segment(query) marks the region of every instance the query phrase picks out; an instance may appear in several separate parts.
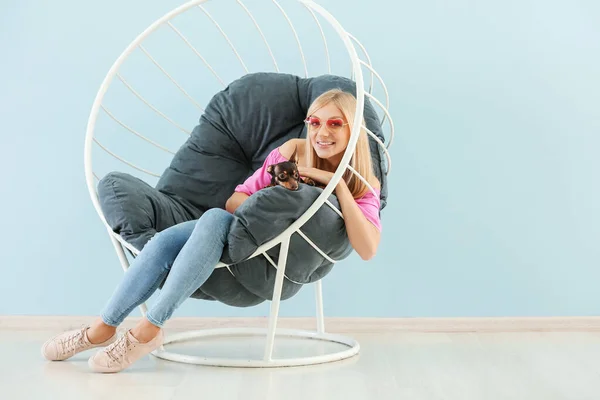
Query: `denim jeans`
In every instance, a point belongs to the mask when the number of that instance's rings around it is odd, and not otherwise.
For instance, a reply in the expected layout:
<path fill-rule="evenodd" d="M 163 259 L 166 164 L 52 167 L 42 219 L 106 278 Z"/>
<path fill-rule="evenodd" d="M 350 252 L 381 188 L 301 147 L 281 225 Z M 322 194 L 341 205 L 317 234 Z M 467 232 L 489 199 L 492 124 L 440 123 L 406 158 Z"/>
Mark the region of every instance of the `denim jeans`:
<path fill-rule="evenodd" d="M 133 309 L 149 299 L 158 288 L 161 282 L 167 277 L 156 301 L 148 310 L 146 317 L 151 324 L 161 327 L 170 318 L 174 311 L 178 307 L 206 281 L 213 271 L 222 254 L 233 217 L 228 211 L 215 208 L 207 211 L 199 219 L 178 224 L 155 234 L 131 264 L 101 314 L 101 319 L 108 325 L 117 327 Z"/>

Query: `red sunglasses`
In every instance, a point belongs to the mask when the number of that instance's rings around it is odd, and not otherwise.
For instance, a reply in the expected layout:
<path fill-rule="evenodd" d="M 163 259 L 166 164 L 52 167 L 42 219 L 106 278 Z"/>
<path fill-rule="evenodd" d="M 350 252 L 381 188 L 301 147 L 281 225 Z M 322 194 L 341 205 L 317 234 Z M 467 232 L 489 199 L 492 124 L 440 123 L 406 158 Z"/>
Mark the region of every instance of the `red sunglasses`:
<path fill-rule="evenodd" d="M 334 118 L 326 120 L 326 125 L 329 129 L 334 130 L 338 130 L 349 123 L 344 123 L 343 119 L 339 118 Z M 320 129 L 322 124 L 320 119 L 317 117 L 310 116 L 305 119 L 305 122 L 311 130 L 316 130 Z"/>

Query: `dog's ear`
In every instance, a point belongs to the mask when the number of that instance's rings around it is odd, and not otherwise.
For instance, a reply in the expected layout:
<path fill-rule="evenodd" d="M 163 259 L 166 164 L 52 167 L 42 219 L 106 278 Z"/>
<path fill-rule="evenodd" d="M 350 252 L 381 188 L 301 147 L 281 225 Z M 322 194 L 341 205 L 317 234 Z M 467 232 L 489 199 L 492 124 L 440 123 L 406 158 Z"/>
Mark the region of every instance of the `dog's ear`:
<path fill-rule="evenodd" d="M 269 165 L 266 170 L 268 174 L 274 175 L 274 167 L 273 165 Z"/>
<path fill-rule="evenodd" d="M 292 154 L 290 158 L 290 161 L 296 164 L 298 163 L 298 161 L 296 157 L 297 155 L 297 146 L 296 146 L 293 153 Z"/>

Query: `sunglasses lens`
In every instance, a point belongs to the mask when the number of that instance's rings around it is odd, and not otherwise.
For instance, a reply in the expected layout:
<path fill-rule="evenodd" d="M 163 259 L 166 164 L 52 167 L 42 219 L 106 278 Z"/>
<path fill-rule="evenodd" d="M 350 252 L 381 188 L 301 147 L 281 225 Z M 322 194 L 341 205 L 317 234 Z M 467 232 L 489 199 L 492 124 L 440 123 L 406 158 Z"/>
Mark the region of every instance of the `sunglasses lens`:
<path fill-rule="evenodd" d="M 321 126 L 321 120 L 315 117 L 308 117 L 306 120 L 306 122 L 308 126 L 309 129 L 314 130 L 318 130 Z"/>
<path fill-rule="evenodd" d="M 328 119 L 326 122 L 326 126 L 331 130 L 337 130 L 345 125 L 344 121 L 340 118 L 335 118 L 333 119 Z M 308 126 L 311 130 L 318 130 L 321 126 L 321 120 L 316 117 L 308 117 L 305 121 Z"/>
<path fill-rule="evenodd" d="M 330 128 L 337 129 L 341 128 L 344 124 L 344 123 L 342 119 L 329 119 L 327 122 L 327 126 Z"/>

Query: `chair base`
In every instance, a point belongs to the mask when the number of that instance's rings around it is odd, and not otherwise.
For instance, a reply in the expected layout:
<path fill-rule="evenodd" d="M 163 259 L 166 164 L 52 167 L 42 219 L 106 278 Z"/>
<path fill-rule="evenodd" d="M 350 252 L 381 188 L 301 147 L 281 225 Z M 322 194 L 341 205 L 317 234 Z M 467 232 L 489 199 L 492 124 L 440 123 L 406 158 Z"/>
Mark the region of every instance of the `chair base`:
<path fill-rule="evenodd" d="M 360 348 L 359 343 L 355 340 L 345 336 L 334 334 L 291 329 L 276 329 L 275 337 L 290 337 L 325 341 L 342 344 L 348 347 L 344 350 L 328 354 L 295 358 L 267 359 L 247 359 L 221 358 L 194 356 L 171 352 L 164 350 L 164 345 L 200 338 L 243 336 L 262 336 L 267 337 L 268 329 L 262 328 L 218 328 L 184 332 L 171 335 L 165 339 L 163 346 L 150 354 L 159 358 L 172 361 L 191 364 L 224 367 L 247 367 L 251 368 L 286 367 L 312 365 L 337 361 L 352 357 L 358 353 Z"/>

